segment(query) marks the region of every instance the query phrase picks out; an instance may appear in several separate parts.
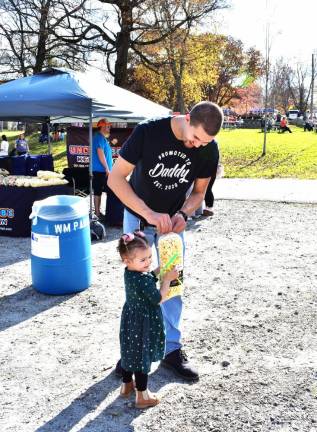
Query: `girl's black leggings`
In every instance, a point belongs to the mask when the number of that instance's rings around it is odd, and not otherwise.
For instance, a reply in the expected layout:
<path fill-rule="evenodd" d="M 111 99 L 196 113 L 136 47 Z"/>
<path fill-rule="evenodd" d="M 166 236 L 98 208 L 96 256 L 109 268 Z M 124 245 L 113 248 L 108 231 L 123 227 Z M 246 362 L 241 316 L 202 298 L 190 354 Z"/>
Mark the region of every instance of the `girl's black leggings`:
<path fill-rule="evenodd" d="M 148 374 L 145 374 L 141 372 L 133 372 L 125 371 L 122 367 L 122 379 L 123 383 L 128 383 L 132 381 L 133 373 L 135 377 L 135 379 L 136 387 L 138 391 L 145 391 L 147 388 L 148 378 Z"/>

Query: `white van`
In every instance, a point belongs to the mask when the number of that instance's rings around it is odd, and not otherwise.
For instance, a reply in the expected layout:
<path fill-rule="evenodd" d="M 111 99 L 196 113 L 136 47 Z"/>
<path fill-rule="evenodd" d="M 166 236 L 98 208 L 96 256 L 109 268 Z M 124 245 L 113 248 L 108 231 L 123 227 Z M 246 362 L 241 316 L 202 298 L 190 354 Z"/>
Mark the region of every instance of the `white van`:
<path fill-rule="evenodd" d="M 296 109 L 292 109 L 288 111 L 288 119 L 291 120 L 297 119 L 299 115 L 300 111 Z"/>

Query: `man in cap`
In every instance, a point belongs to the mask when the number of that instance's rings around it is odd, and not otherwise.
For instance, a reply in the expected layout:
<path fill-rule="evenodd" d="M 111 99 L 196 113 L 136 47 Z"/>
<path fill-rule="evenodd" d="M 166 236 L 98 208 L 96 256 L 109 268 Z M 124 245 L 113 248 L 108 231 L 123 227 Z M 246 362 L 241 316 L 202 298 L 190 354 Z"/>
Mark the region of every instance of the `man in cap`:
<path fill-rule="evenodd" d="M 94 201 L 95 213 L 98 218 L 102 217 L 100 209 L 101 201 L 101 196 L 106 186 L 108 176 L 112 167 L 112 151 L 109 143 L 107 139 L 109 137 L 111 125 L 105 118 L 98 121 L 97 126 L 98 131 L 94 135 L 92 149 L 92 163 L 93 179 L 92 184 L 94 196 Z"/>

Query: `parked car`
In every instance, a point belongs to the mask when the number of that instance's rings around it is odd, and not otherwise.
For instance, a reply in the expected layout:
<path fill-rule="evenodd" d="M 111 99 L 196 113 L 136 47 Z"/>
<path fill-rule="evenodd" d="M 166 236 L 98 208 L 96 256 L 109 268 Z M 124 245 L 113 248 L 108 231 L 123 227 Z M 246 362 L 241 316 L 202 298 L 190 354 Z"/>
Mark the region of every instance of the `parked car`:
<path fill-rule="evenodd" d="M 296 109 L 292 109 L 288 111 L 288 115 L 287 116 L 289 120 L 294 120 L 298 118 L 300 113 L 300 111 Z"/>

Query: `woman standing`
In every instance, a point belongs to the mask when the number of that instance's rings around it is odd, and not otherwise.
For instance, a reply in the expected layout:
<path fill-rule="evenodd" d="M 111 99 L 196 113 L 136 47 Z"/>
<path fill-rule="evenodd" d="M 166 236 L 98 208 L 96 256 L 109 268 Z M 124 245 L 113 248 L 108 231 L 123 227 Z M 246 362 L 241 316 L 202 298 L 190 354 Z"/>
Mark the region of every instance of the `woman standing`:
<path fill-rule="evenodd" d="M 9 147 L 9 143 L 7 139 L 6 135 L 2 135 L 2 140 L 0 144 L 0 156 L 8 156 Z"/>
<path fill-rule="evenodd" d="M 29 148 L 27 140 L 25 138 L 24 134 L 21 134 L 17 140 L 16 141 L 15 146 L 18 156 L 23 155 L 29 152 Z"/>

